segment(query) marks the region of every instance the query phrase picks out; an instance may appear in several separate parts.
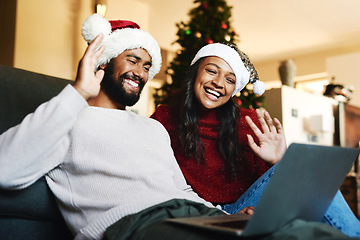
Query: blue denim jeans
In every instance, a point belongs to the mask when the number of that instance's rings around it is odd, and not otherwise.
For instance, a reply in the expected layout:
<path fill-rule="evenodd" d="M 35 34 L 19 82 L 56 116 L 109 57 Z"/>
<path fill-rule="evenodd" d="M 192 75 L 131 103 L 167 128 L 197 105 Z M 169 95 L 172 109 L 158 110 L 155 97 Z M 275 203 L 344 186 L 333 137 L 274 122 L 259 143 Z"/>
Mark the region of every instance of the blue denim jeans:
<path fill-rule="evenodd" d="M 349 207 L 342 195 L 340 191 L 338 191 L 326 212 L 322 220 L 322 222 L 330 225 L 338 229 L 348 236 L 360 238 L 360 223 Z M 277 165 L 275 165 L 271 168 L 256 181 L 235 203 L 223 205 L 222 208 L 225 211 L 231 214 L 235 214 L 245 207 L 252 206 L 256 207 L 271 177 L 274 173 Z"/>

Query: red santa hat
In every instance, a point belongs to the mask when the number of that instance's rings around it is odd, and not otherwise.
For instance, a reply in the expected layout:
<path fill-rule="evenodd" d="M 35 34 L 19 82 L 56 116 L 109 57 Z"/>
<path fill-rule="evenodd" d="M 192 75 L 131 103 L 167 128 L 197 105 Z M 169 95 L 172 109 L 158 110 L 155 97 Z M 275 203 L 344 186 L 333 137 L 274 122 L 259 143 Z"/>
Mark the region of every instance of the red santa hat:
<path fill-rule="evenodd" d="M 119 20 L 115 20 L 109 21 L 98 14 L 94 14 L 86 18 L 82 26 L 82 37 L 89 43 L 102 32 L 104 35 L 104 39 L 102 43 L 105 47 L 105 51 L 98 59 L 96 67 L 109 63 L 111 59 L 115 58 L 126 50 L 141 48 L 145 49 L 149 54 L 151 58 L 152 64 L 151 68 L 149 70 L 149 80 L 153 78 L 160 70 L 162 60 L 159 46 L 155 39 L 147 32 L 140 29 L 139 25 L 131 21 Z"/>

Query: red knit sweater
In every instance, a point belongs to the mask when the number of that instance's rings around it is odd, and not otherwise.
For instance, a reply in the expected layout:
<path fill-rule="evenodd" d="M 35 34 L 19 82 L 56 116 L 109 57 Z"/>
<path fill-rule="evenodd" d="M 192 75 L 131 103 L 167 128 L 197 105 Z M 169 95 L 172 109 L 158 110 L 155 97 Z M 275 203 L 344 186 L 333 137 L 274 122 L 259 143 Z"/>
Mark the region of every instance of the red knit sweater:
<path fill-rule="evenodd" d="M 198 194 L 203 198 L 208 201 L 221 204 L 234 202 L 250 187 L 252 183 L 264 173 L 268 168 L 265 162 L 255 155 L 248 145 L 246 134 L 251 134 L 255 140 L 256 138 L 245 120 L 246 115 L 250 116 L 259 127 L 259 123 L 254 110 L 241 109 L 238 122 L 239 138 L 239 143 L 244 150 L 242 153 L 244 161 L 242 164 L 243 168 L 241 172 L 235 180 L 231 181 L 227 179 L 223 170 L 224 163 L 217 146 L 218 127 L 220 122 L 216 117 L 216 110 L 209 111 L 201 115 L 198 127 L 199 134 L 205 148 L 205 163 L 199 163 L 192 159 L 188 159 L 183 152 L 175 126 L 177 125 L 178 110 L 174 108 L 170 108 L 166 106 L 159 106 L 151 117 L 162 123 L 169 133 L 173 150 L 179 165 L 187 181 Z"/>

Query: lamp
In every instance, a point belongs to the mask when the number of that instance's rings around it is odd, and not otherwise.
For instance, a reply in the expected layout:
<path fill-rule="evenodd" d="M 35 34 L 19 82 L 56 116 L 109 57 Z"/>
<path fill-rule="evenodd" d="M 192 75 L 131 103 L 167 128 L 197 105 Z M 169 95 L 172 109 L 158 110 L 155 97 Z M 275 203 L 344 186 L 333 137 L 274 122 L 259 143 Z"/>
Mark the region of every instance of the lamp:
<path fill-rule="evenodd" d="M 106 13 L 107 5 L 107 0 L 95 0 L 95 13 L 102 15 L 104 17 Z"/>

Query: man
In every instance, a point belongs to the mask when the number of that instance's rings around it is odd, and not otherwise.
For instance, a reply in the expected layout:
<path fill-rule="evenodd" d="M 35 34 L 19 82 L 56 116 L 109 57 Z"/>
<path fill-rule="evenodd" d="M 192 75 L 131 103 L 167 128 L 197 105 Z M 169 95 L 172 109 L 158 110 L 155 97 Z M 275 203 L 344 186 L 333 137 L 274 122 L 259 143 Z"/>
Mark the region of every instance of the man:
<path fill-rule="evenodd" d="M 54 194 L 65 220 L 76 239 L 143 239 L 146 235 L 148 239 L 187 239 L 218 239 L 219 235 L 169 224 L 161 220 L 166 218 L 188 216 L 225 214 L 196 195 L 187 184 L 174 158 L 167 132 L 158 121 L 137 115 L 125 110 L 126 106 L 135 104 L 145 83 L 159 72 L 161 61 L 159 46 L 150 34 L 139 29 L 137 25 L 131 22 L 121 21 L 109 22 L 98 15 L 94 15 L 85 20 L 83 27 L 83 36 L 90 43 L 80 63 L 75 83 L 66 87 L 59 95 L 38 107 L 34 113 L 27 116 L 21 124 L 5 132 L 0 138 L 0 187 L 10 189 L 19 189 L 27 187 L 44 175 L 51 190 Z"/>
<path fill-rule="evenodd" d="M 9 189 L 19 189 L 27 187 L 44 175 L 51 190 L 55 195 L 61 211 L 69 227 L 76 239 L 103 239 L 108 227 L 124 217 L 173 199 L 185 199 L 201 206 L 205 204 L 217 212 L 222 212 L 197 196 L 186 183 L 174 158 L 167 133 L 160 123 L 152 119 L 139 116 L 124 108 L 135 104 L 145 83 L 159 72 L 161 65 L 160 47 L 150 34 L 140 29 L 135 23 L 124 21 L 108 22 L 97 14 L 86 19 L 83 26 L 83 35 L 86 40 L 91 42 L 79 64 L 78 72 L 75 83 L 66 87 L 60 94 L 37 108 L 35 112 L 27 116 L 20 125 L 9 130 L 0 137 L 0 178 L 1 187 Z M 122 228 L 124 233 L 131 233 L 129 229 Z M 109 28 L 111 33 L 102 31 Z M 23 151 L 18 151 L 20 145 Z"/>

